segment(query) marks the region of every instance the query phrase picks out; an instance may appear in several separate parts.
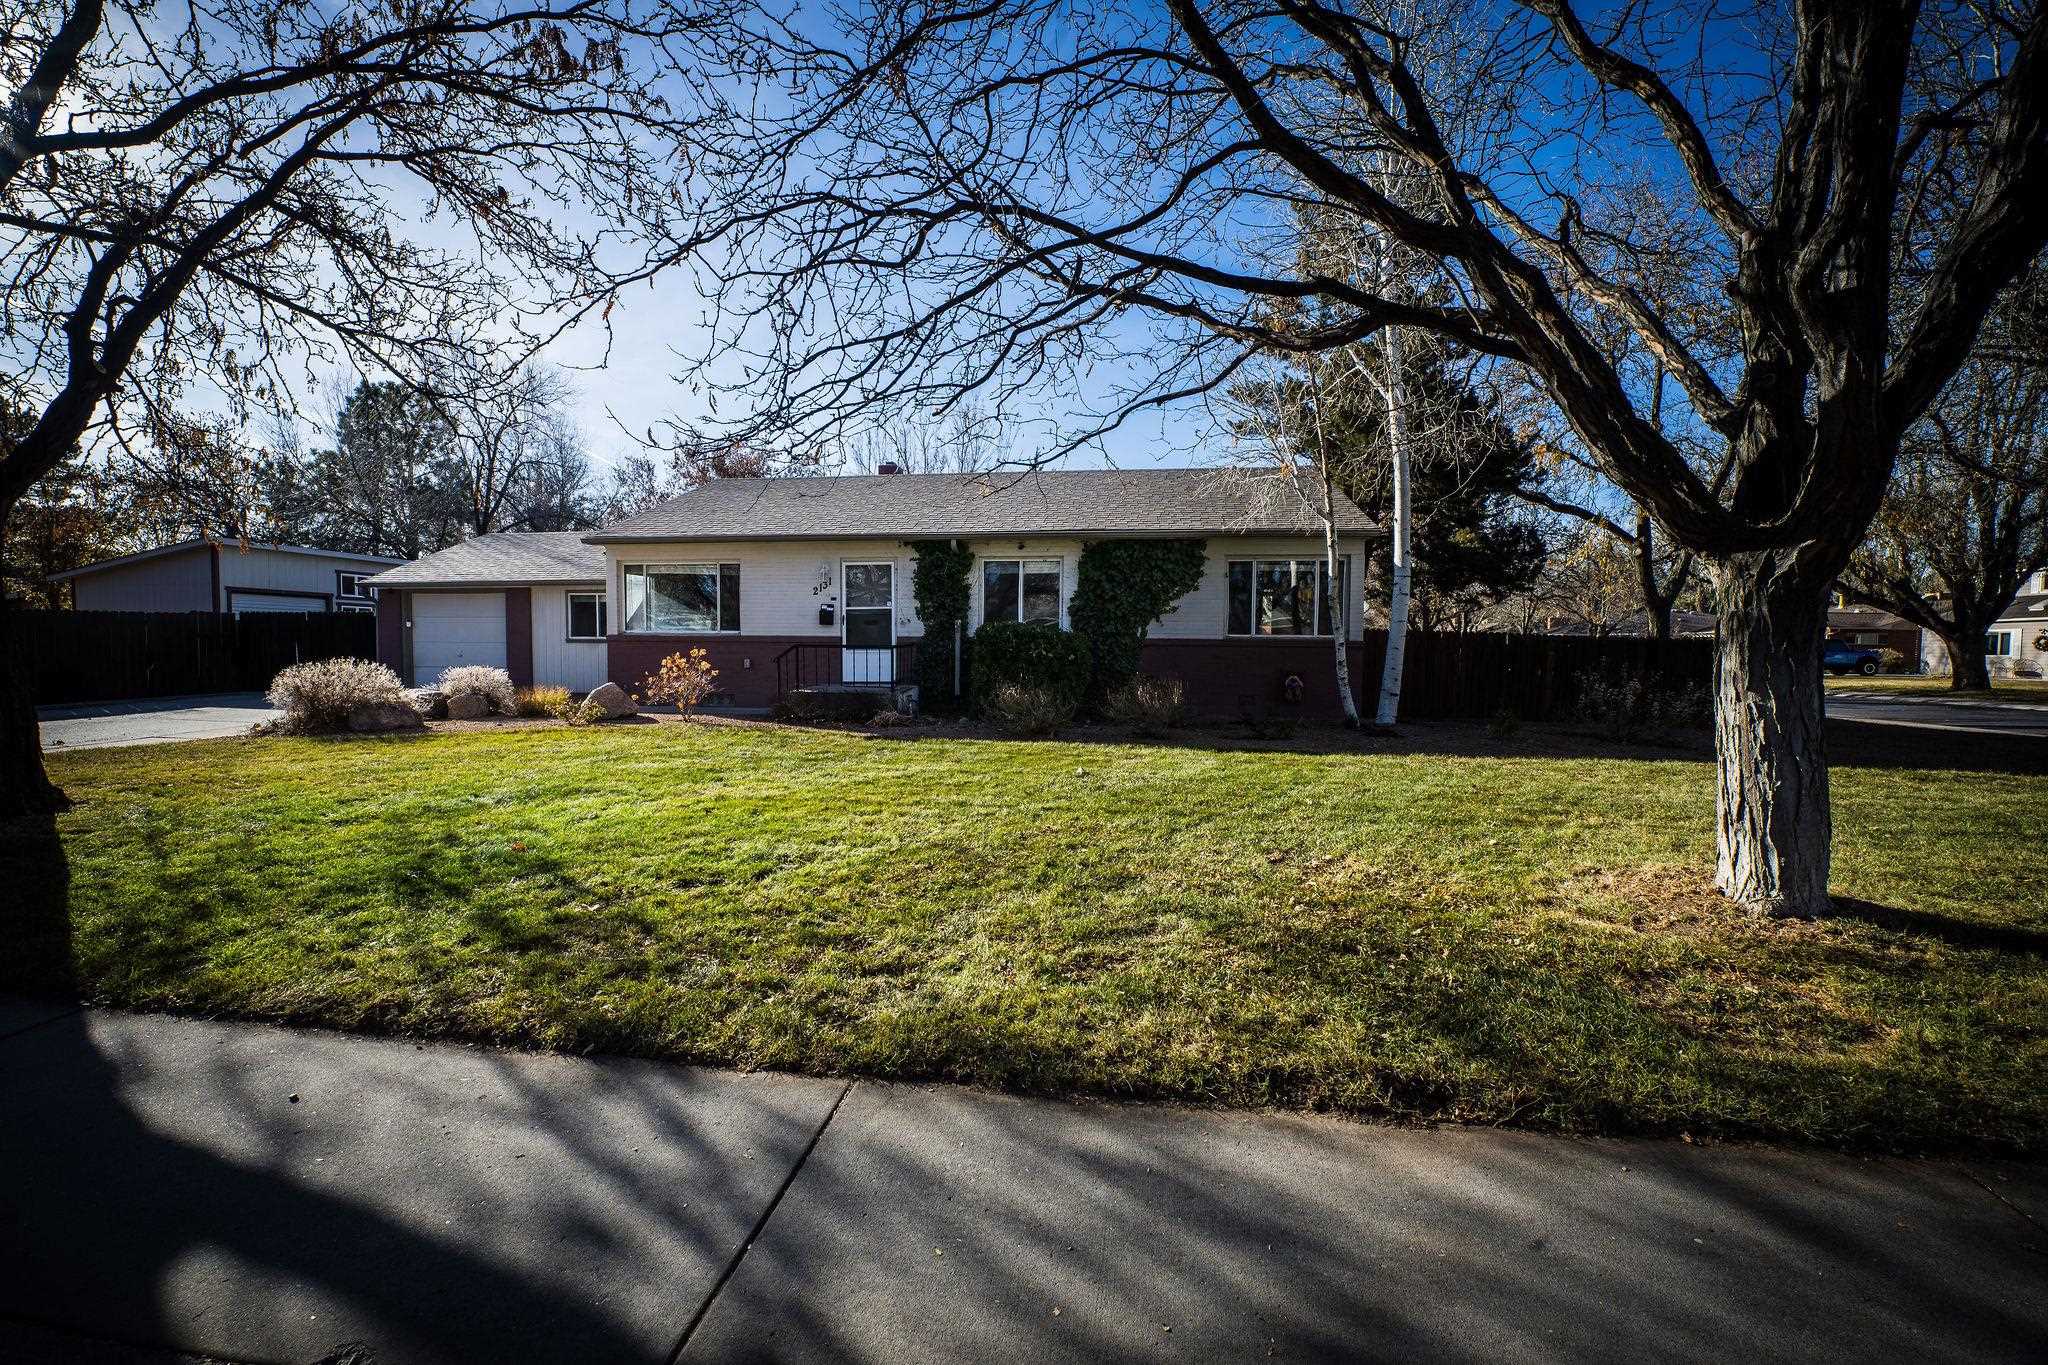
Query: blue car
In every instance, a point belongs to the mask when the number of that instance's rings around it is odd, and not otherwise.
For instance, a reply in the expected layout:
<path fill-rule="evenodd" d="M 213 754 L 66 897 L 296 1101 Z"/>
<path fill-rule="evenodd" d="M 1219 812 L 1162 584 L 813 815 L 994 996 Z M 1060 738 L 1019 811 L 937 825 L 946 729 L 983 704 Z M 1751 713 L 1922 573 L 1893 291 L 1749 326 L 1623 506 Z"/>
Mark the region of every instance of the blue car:
<path fill-rule="evenodd" d="M 1852 672 L 1866 676 L 1875 676 L 1881 671 L 1882 663 L 1879 650 L 1854 645 L 1845 641 L 1829 640 L 1825 645 L 1822 663 L 1825 670 L 1837 676 L 1844 676 Z"/>

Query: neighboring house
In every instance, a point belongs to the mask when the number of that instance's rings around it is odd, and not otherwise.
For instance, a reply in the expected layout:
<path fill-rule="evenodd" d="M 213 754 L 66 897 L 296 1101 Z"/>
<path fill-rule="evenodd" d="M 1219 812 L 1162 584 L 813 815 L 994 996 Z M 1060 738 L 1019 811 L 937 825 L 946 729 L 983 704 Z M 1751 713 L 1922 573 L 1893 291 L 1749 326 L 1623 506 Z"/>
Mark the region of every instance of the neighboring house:
<path fill-rule="evenodd" d="M 199 539 L 122 556 L 50 576 L 70 584 L 76 611 L 287 613 L 375 610 L 374 595 L 364 586 L 369 578 L 407 561 L 392 557 L 354 554 L 303 547 Z"/>
<path fill-rule="evenodd" d="M 2041 570 L 2024 579 L 2014 600 L 1985 633 L 1983 647 L 1991 677 L 2048 677 L 2048 570 Z M 1923 671 L 1945 675 L 1951 671 L 1947 648 L 1939 638 L 1928 631 L 1923 648 Z"/>
<path fill-rule="evenodd" d="M 1888 611 L 1867 605 L 1840 604 L 1831 608 L 1828 614 L 1827 634 L 1830 639 L 1839 639 L 1860 647 L 1893 650 L 1904 659 L 1908 670 L 1923 669 L 1923 631 L 1918 626 Z"/>
<path fill-rule="evenodd" d="M 969 633 L 990 618 L 1067 623 L 1081 551 L 1091 540 L 1195 537 L 1208 542 L 1202 582 L 1153 627 L 1140 664 L 1148 673 L 1182 678 L 1194 708 L 1216 714 L 1279 703 L 1290 675 L 1302 679 L 1306 713 L 1336 716 L 1328 602 L 1341 592 L 1352 641 L 1362 636 L 1364 559 L 1373 527 L 1348 500 L 1338 508 L 1342 565 L 1334 590 L 1324 569 L 1320 520 L 1282 475 L 1242 470 L 1157 469 L 714 480 L 595 533 L 503 533 L 468 542 L 380 576 L 380 655 L 412 680 L 428 683 L 449 660 L 502 663 L 519 683 L 560 683 L 580 690 L 605 677 L 632 691 L 668 654 L 702 647 L 718 670 L 722 702 L 748 708 L 771 706 L 796 680 L 884 682 L 912 677 L 909 658 L 924 636 L 911 591 L 915 540 L 960 540 L 973 550 Z M 1354 689 L 1364 693 L 1362 646 L 1352 645 Z"/>
<path fill-rule="evenodd" d="M 2033 576 L 2020 594 L 1986 633 L 1985 650 L 1992 677 L 2048 677 L 2048 570 Z"/>

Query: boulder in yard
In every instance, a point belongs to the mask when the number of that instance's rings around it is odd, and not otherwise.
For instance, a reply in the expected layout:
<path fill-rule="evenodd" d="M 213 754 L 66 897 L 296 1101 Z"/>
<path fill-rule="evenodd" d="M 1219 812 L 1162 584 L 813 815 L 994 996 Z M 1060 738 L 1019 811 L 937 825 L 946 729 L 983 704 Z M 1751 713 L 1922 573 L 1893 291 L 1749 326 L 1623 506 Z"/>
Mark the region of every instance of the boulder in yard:
<path fill-rule="evenodd" d="M 488 698 L 479 693 L 465 691 L 447 699 L 446 718 L 457 721 L 487 718 L 491 711 L 491 705 Z"/>
<path fill-rule="evenodd" d="M 419 712 L 414 706 L 404 702 L 371 702 L 357 706 L 350 711 L 347 720 L 347 728 L 354 733 L 382 733 L 423 729 L 423 722 Z"/>
<path fill-rule="evenodd" d="M 409 703 L 424 719 L 438 720 L 447 718 L 448 696 L 437 688 L 429 687 L 409 689 L 406 695 Z"/>
<path fill-rule="evenodd" d="M 607 720 L 637 714 L 639 706 L 616 682 L 607 682 L 589 693 L 582 704 L 586 707 L 595 707 L 601 710 Z"/>

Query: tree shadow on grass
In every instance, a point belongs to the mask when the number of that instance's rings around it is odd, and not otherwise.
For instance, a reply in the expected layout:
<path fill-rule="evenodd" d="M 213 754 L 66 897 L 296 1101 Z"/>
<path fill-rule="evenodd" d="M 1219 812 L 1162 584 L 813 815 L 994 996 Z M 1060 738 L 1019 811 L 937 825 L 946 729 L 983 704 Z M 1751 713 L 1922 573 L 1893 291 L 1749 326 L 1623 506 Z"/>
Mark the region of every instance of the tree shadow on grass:
<path fill-rule="evenodd" d="M 359 1199 L 312 1183 L 305 1110 L 244 1097 L 205 1116 L 220 1125 L 221 1150 L 174 1137 L 130 1102 L 130 1087 L 149 1084 L 158 1053 L 111 1054 L 80 1004 L 83 984 L 71 941 L 69 864 L 53 819 L 0 823 L 0 885 L 7 887 L 0 963 L 0 1086 L 0 1172 L 0 1338 L 45 1340 L 50 1329 L 84 1338 L 234 1354 L 285 1352 L 290 1359 L 348 1358 L 371 1365 L 385 1354 L 383 1343 L 362 1348 L 304 1309 L 339 1304 L 343 1316 L 376 1323 L 407 1359 L 657 1359 L 665 1352 L 544 1275 L 523 1271 L 488 1242 L 432 1234 L 378 1209 L 374 1190 Z M 639 1183 L 650 1205 L 672 1194 L 605 1152 L 579 1151 L 592 1183 Z M 590 1213 L 567 1199 L 547 1212 L 561 1242 L 573 1245 Z M 485 1206 L 504 1196 L 487 1174 L 458 1167 L 475 1185 L 456 1194 Z M 660 1120 L 666 1139 L 693 1142 L 687 1126 L 670 1113 Z M 235 1091 L 236 1074 L 214 1076 L 208 1088 Z M 206 1072 L 208 1063 L 180 1056 L 177 1071 Z M 257 1160 L 238 1150 L 253 1145 L 273 1155 Z M 689 1308 L 678 1285 L 678 1319 Z M 245 1329 L 262 1341 L 235 1339 Z"/>
<path fill-rule="evenodd" d="M 1936 939 L 1962 949 L 1981 949 L 2048 956 L 2048 932 L 2023 927 L 1968 920 L 1931 912 L 1893 907 L 1851 897 L 1832 897 L 1832 918 L 1862 921 L 1888 931 Z"/>

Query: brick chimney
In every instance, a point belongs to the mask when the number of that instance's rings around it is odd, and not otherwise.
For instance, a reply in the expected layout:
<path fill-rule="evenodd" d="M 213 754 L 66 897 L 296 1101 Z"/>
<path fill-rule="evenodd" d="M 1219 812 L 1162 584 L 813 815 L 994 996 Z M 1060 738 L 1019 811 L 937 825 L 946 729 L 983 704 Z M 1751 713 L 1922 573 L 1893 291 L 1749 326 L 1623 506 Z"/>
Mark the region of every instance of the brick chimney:
<path fill-rule="evenodd" d="M 900 466 L 894 462 L 882 462 L 877 467 L 877 474 L 887 476 L 899 475 L 901 471 Z"/>

